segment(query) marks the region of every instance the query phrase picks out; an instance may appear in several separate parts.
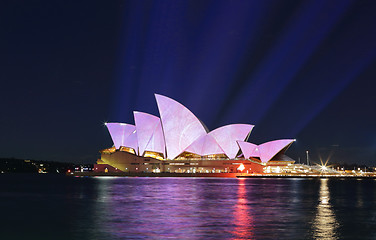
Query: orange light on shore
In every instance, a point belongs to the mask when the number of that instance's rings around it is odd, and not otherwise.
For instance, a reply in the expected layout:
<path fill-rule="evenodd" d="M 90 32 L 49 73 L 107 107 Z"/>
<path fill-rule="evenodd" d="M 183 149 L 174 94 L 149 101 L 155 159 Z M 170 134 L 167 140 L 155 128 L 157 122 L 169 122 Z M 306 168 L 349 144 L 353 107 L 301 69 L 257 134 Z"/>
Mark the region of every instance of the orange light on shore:
<path fill-rule="evenodd" d="M 236 169 L 242 171 L 245 169 L 245 166 L 242 164 L 244 163 L 240 164 L 240 166 Z"/>

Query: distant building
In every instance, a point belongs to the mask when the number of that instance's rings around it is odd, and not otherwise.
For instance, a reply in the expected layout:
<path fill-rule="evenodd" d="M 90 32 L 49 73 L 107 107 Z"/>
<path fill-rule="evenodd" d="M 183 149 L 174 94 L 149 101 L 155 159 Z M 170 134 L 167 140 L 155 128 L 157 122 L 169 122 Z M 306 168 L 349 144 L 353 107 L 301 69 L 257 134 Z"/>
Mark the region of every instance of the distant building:
<path fill-rule="evenodd" d="M 248 173 L 263 173 L 268 166 L 284 166 L 296 162 L 284 154 L 295 139 L 285 139 L 272 141 L 259 145 L 247 142 L 254 125 L 246 124 L 233 124 L 224 126 L 209 132 L 201 121 L 188 109 L 177 101 L 162 95 L 155 94 L 160 116 L 160 118 L 143 112 L 134 112 L 135 125 L 123 123 L 105 123 L 114 143 L 113 147 L 100 151 L 101 157 L 94 166 L 94 171 L 99 172 L 151 172 L 158 173 L 162 172 L 181 173 L 226 173 L 242 171 Z"/>

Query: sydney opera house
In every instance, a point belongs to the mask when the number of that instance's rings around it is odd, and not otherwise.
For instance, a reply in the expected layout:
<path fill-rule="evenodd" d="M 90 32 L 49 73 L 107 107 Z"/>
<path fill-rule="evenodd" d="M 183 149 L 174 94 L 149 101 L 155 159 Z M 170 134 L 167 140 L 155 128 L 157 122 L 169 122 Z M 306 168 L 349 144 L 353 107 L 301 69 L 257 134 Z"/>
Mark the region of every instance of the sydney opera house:
<path fill-rule="evenodd" d="M 255 125 L 245 124 L 234 124 L 223 126 L 211 131 L 188 109 L 177 101 L 162 95 L 155 94 L 160 117 L 141 112 L 134 112 L 134 125 L 125 123 L 105 123 L 113 142 L 112 147 L 100 151 L 101 156 L 94 168 L 96 172 L 152 173 L 234 173 L 238 172 L 251 173 L 262 173 L 277 167 L 291 164 L 295 161 L 284 154 L 294 141 L 294 139 L 275 140 L 258 145 L 248 142 L 252 130 Z"/>

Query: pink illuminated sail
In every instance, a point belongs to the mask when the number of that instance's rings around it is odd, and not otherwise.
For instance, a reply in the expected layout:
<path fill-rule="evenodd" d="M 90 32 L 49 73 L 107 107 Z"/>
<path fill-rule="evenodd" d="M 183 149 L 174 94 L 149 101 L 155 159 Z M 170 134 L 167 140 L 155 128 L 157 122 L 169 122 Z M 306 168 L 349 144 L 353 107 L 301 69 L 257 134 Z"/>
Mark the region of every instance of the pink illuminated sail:
<path fill-rule="evenodd" d="M 266 162 L 273 158 L 276 155 L 283 150 L 288 148 L 295 140 L 293 139 L 281 139 L 283 140 L 278 140 L 267 142 L 262 144 L 258 146 L 260 153 L 260 158 L 262 162 Z"/>
<path fill-rule="evenodd" d="M 251 157 L 259 157 L 259 155 L 258 146 L 255 144 L 247 142 L 241 141 L 237 141 L 238 144 L 244 156 L 244 158 L 249 159 Z"/>
<path fill-rule="evenodd" d="M 224 152 L 219 145 L 211 135 L 207 134 L 193 142 L 185 151 L 197 154 L 198 155 L 203 156 L 215 154 L 224 154 Z"/>
<path fill-rule="evenodd" d="M 160 120 L 159 120 L 157 125 L 153 132 L 153 134 L 148 143 L 148 144 L 145 149 L 147 151 L 157 152 L 162 153 L 165 158 L 165 143 L 164 136 Z"/>
<path fill-rule="evenodd" d="M 230 124 L 232 125 L 227 125 L 216 129 L 210 132 L 209 135 L 213 136 L 216 141 L 223 150 L 227 156 L 231 159 L 235 158 L 239 150 L 239 145 L 238 147 L 237 141 L 242 141 L 246 140 L 247 137 L 251 131 L 253 129 L 254 125 L 244 124 Z"/>
<path fill-rule="evenodd" d="M 135 130 L 135 126 L 130 124 L 120 123 L 107 123 L 105 124 L 110 134 L 113 141 L 115 147 L 118 149 L 122 146 L 125 146 L 125 141 Z"/>
<path fill-rule="evenodd" d="M 253 157 L 259 157 L 263 163 L 270 160 L 278 154 L 285 151 L 292 143 L 295 140 L 286 139 L 271 141 L 260 145 L 256 145 L 252 143 L 245 142 L 254 126 L 247 124 L 233 124 L 220 127 L 208 133 L 203 124 L 190 110 L 178 102 L 172 99 L 161 95 L 155 94 L 156 99 L 160 115 L 160 118 L 143 112 L 134 112 L 135 126 L 130 124 L 120 123 L 107 123 L 106 125 L 116 148 L 125 147 L 134 149 L 137 155 L 143 156 L 146 151 L 162 153 L 165 159 L 174 159 L 185 151 L 202 156 L 221 154 L 225 154 L 228 158 L 232 159 L 236 158 L 240 149 L 246 159 Z"/>
<path fill-rule="evenodd" d="M 137 132 L 138 145 L 139 149 L 139 154 L 142 156 L 158 125 L 160 126 L 160 119 L 157 117 L 153 115 L 141 112 L 136 112 L 135 110 L 134 114 L 134 118 Z"/>
<path fill-rule="evenodd" d="M 164 134 L 167 153 L 167 159 L 173 159 L 183 152 L 183 151 L 197 139 L 207 134 L 205 129 L 197 117 L 184 106 L 178 102 L 170 98 L 161 95 L 155 94 L 156 99 L 161 118 L 162 126 Z"/>
<path fill-rule="evenodd" d="M 132 131 L 132 134 L 128 135 L 130 136 L 124 140 L 124 145 L 122 146 L 134 149 L 136 153 L 136 155 L 140 155 L 138 153 L 138 146 L 137 133 L 135 129 L 133 133 Z"/>

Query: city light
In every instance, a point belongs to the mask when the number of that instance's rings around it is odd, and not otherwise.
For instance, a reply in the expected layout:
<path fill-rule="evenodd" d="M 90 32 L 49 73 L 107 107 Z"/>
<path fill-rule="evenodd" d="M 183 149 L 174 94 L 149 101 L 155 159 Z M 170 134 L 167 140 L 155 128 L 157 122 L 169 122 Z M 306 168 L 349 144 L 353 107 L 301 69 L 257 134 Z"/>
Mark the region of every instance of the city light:
<path fill-rule="evenodd" d="M 245 167 L 242 162 L 239 167 L 238 166 L 237 170 L 242 171 L 246 168 Z"/>

